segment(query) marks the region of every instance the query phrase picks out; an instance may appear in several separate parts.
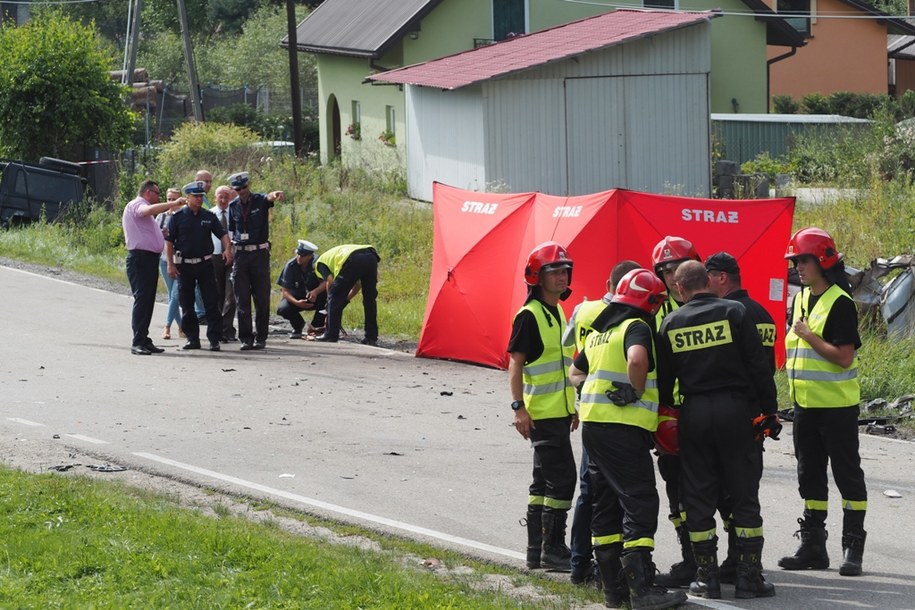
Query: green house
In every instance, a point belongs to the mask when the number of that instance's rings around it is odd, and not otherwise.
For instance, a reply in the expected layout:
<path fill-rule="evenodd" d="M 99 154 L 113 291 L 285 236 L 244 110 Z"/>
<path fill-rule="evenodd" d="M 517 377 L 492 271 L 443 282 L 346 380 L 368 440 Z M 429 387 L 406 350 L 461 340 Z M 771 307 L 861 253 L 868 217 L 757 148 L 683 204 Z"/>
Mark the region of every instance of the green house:
<path fill-rule="evenodd" d="M 297 27 L 297 50 L 317 54 L 321 155 L 322 163 L 337 159 L 349 166 L 364 166 L 381 172 L 405 167 L 405 100 L 402 86 L 367 82 L 368 76 L 487 45 L 520 34 L 527 34 L 572 21 L 608 12 L 610 8 L 591 4 L 536 0 L 326 0 Z M 799 35 L 760 0 L 657 0 L 647 7 L 683 10 L 722 10 L 722 16 L 712 22 L 711 40 L 710 112 L 766 113 L 768 109 L 768 83 L 767 44 L 795 47 L 805 44 Z M 641 2 L 630 5 L 642 9 Z"/>

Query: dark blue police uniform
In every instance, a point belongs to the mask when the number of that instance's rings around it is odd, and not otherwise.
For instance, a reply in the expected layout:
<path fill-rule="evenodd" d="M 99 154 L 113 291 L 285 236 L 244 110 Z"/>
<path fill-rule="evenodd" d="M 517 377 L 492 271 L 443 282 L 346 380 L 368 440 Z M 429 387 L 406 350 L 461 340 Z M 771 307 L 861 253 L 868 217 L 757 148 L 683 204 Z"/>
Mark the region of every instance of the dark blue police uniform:
<path fill-rule="evenodd" d="M 314 274 L 314 256 L 309 262 L 304 271 L 298 263 L 297 258 L 293 256 L 286 264 L 277 281 L 278 285 L 288 290 L 296 299 L 304 299 L 310 291 L 318 287 L 322 281 Z M 279 303 L 277 314 L 290 322 L 293 330 L 298 333 L 302 333 L 305 323 L 301 313 L 303 310 L 283 298 Z M 320 294 L 313 305 L 314 315 L 312 319 L 312 326 L 317 328 L 325 326 L 326 312 L 322 313 L 326 309 L 327 295 L 326 291 Z"/>

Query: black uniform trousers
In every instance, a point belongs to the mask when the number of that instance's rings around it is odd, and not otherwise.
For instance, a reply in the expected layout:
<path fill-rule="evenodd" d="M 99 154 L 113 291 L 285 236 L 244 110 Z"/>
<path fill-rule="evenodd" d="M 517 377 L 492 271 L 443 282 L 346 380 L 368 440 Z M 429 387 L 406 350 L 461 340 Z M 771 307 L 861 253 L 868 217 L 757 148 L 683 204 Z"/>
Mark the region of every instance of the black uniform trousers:
<path fill-rule="evenodd" d="M 867 501 L 867 493 L 863 471 L 860 463 L 858 429 L 859 408 L 855 406 L 840 408 L 801 408 L 796 405 L 794 411 L 793 434 L 800 494 L 803 499 L 826 501 L 828 497 L 827 463 L 831 462 L 832 474 L 843 500 Z M 863 530 L 865 510 L 843 510 L 843 532 L 848 533 L 857 533 Z M 827 511 L 806 509 L 805 516 L 819 525 L 825 525 Z"/>
<path fill-rule="evenodd" d="M 277 314 L 284 319 L 288 320 L 294 331 L 299 332 L 303 331 L 305 324 L 302 313 L 306 311 L 314 311 L 312 322 L 312 326 L 316 328 L 324 326 L 326 318 L 326 314 L 321 312 L 326 308 L 327 300 L 326 292 L 320 295 L 310 310 L 302 309 L 283 298 L 278 305 Z"/>
<path fill-rule="evenodd" d="M 179 273 L 178 280 L 178 299 L 183 312 L 193 312 L 196 299 L 196 290 L 199 289 L 203 301 L 207 324 L 207 338 L 210 343 L 219 343 L 222 337 L 221 315 L 217 299 L 215 275 L 213 269 L 212 258 L 196 264 L 181 263 L 177 265 Z M 199 321 L 195 315 L 182 315 L 181 328 L 189 341 L 199 341 L 200 333 Z"/>
<path fill-rule="evenodd" d="M 531 429 L 530 437 L 534 453 L 533 459 L 532 482 L 529 488 L 529 495 L 535 497 L 543 497 L 547 499 L 546 506 L 570 508 L 575 491 L 576 471 L 570 433 L 571 417 L 540 419 L 533 421 L 536 427 Z M 558 502 L 548 502 L 554 499 Z"/>
<path fill-rule="evenodd" d="M 651 454 L 654 444 L 651 434 L 645 429 L 635 426 L 612 423 L 585 422 L 583 426 L 582 441 L 588 453 L 590 463 L 589 470 L 593 500 L 593 511 L 591 526 L 593 537 L 599 537 L 622 533 L 624 543 L 646 539 L 653 540 L 658 524 L 659 498 L 657 491 L 654 467 Z M 628 546 L 626 552 L 638 547 Z"/>
<path fill-rule="evenodd" d="M 223 339 L 235 338 L 236 332 L 234 324 L 236 311 L 236 305 L 234 289 L 231 279 L 231 268 L 227 268 L 221 255 L 214 255 L 213 262 L 213 267 L 216 289 L 217 304 L 221 314 L 221 330 Z"/>
<path fill-rule="evenodd" d="M 356 283 L 360 281 L 365 320 L 364 325 L 366 340 L 378 340 L 377 309 L 377 275 L 379 258 L 373 247 L 353 252 L 346 260 L 339 273 L 334 279 L 329 289 L 327 304 L 327 326 L 324 334 L 329 337 L 338 338 L 342 322 L 343 310 L 348 303 L 348 294 Z"/>
<path fill-rule="evenodd" d="M 150 342 L 148 332 L 154 309 L 159 277 L 159 253 L 137 249 L 128 251 L 125 264 L 128 279 L 134 299 L 131 318 L 132 336 L 132 346 L 136 347 L 143 346 Z"/>
<path fill-rule="evenodd" d="M 732 527 L 747 528 L 760 528 L 762 524 L 758 494 L 761 453 L 754 439 L 751 407 L 745 394 L 731 391 L 720 391 L 686 397 L 681 409 L 679 432 L 681 463 L 681 489 L 689 532 L 704 532 L 715 529 L 714 513 L 723 487 L 730 496 L 732 507 Z"/>
<path fill-rule="evenodd" d="M 270 310 L 270 282 L 269 249 L 244 251 L 237 247 L 234 261 L 232 279 L 234 286 L 238 319 L 238 338 L 243 343 L 249 344 L 255 341 L 263 344 L 267 339 Z M 254 327 L 252 330 L 252 296 L 255 310 Z"/>

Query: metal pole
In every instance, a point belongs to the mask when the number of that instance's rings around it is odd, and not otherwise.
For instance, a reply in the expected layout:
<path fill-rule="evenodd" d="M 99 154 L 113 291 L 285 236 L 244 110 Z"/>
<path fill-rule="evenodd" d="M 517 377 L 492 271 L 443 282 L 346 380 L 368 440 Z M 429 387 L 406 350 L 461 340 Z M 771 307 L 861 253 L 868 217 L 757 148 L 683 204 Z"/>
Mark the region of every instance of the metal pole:
<path fill-rule="evenodd" d="M 177 4 L 186 60 L 188 72 L 188 78 L 194 115 L 196 122 L 203 122 L 204 119 L 198 84 L 196 71 L 189 31 L 185 0 L 177 0 Z"/>
<path fill-rule="evenodd" d="M 300 85 L 297 51 L 297 37 L 296 32 L 297 24 L 295 18 L 295 6 L 293 0 L 286 0 L 287 13 L 288 43 L 291 95 L 293 126 L 293 137 L 295 154 L 299 157 L 304 157 L 303 142 Z"/>
<path fill-rule="evenodd" d="M 129 40 L 130 50 L 126 70 L 126 77 L 125 82 L 128 87 L 132 87 L 134 79 L 134 75 L 139 37 L 143 0 L 136 0 L 136 4 L 134 11 Z"/>

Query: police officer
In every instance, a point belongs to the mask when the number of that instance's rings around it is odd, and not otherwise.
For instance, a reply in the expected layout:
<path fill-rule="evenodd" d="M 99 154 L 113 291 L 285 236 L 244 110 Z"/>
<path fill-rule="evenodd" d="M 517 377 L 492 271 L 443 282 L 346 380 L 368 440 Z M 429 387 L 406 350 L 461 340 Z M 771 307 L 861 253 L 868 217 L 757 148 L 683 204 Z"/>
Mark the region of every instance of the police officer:
<path fill-rule="evenodd" d="M 275 202 L 284 200 L 283 191 L 274 191 L 267 194 L 251 192 L 248 172 L 238 172 L 229 177 L 230 186 L 238 193 L 229 206 L 229 230 L 235 250 L 233 278 L 238 319 L 238 328 L 242 351 L 265 349 L 268 330 L 270 305 L 269 210 Z M 256 313 L 252 330 L 252 296 Z"/>
<path fill-rule="evenodd" d="M 794 405 L 793 433 L 799 488 L 804 504 L 803 518 L 799 519 L 801 544 L 795 555 L 782 558 L 778 565 L 787 570 L 824 569 L 829 566 L 825 528 L 828 494 L 827 464 L 831 462 L 833 477 L 842 497 L 843 519 L 842 542 L 843 558 L 838 572 L 845 577 L 861 575 L 865 538 L 864 522 L 867 506 L 867 491 L 860 458 L 857 420 L 859 411 L 860 387 L 857 376 L 858 360 L 856 351 L 862 344 L 857 328 L 857 310 L 851 296 L 842 258 L 832 237 L 826 232 L 815 227 L 808 227 L 795 232 L 784 256 L 796 266 L 803 288 L 795 297 L 792 313 L 792 324 L 786 338 L 789 393 Z"/>
<path fill-rule="evenodd" d="M 776 331 L 774 322 L 771 316 L 761 304 L 751 298 L 746 290 L 742 288 L 740 270 L 737 260 L 727 252 L 719 252 L 709 257 L 704 264 L 709 274 L 712 292 L 721 298 L 737 301 L 744 305 L 750 323 L 754 325 L 759 335 L 773 376 L 776 370 L 775 355 L 775 343 Z M 737 551 L 735 533 L 728 520 L 724 524 L 728 534 L 728 545 L 727 556 L 720 566 L 720 582 L 734 585 L 736 578 Z M 719 509 L 730 508 L 730 500 L 724 496 L 719 503 Z M 758 448 L 762 451 L 762 438 L 759 438 Z M 762 476 L 762 459 L 759 463 L 760 467 L 759 476 Z"/>
<path fill-rule="evenodd" d="M 578 416 L 575 406 L 575 391 L 567 376 L 574 348 L 562 345 L 562 335 L 567 322 L 560 301 L 568 297 L 573 263 L 563 246 L 555 242 L 543 242 L 529 254 L 523 277 L 529 289 L 527 300 L 514 317 L 508 348 L 510 357 L 508 373 L 515 430 L 525 439 L 530 439 L 534 451 L 532 479 L 529 489 L 526 521 L 528 529 L 527 567 L 569 571 L 570 567 L 570 551 L 565 542 L 566 521 L 575 491 L 576 471 L 570 435 L 578 426 Z"/>
<path fill-rule="evenodd" d="M 183 191 L 187 200 L 187 206 L 174 214 L 170 219 L 166 241 L 167 271 L 170 277 L 177 279 L 179 302 L 184 312 L 193 312 L 195 298 L 195 288 L 199 287 L 207 318 L 207 336 L 211 351 L 219 351 L 222 335 L 220 305 L 217 300 L 217 292 L 212 258 L 214 249 L 212 237 L 219 238 L 223 248 L 223 259 L 228 266 L 232 261 L 229 238 L 215 214 L 201 208 L 206 187 L 203 181 L 195 181 L 184 186 Z M 185 315 L 182 319 L 182 329 L 188 339 L 182 350 L 200 349 L 199 324 L 195 315 Z"/>
<path fill-rule="evenodd" d="M 570 579 L 573 584 L 593 584 L 600 586 L 599 577 L 592 565 L 591 524 L 592 514 L 592 497 L 590 489 L 589 460 L 586 448 L 582 447 L 581 459 L 579 466 L 579 492 L 573 512 L 570 541 L 571 557 L 571 570 Z M 630 271 L 640 267 L 635 261 L 625 260 L 614 266 L 607 281 L 607 293 L 598 301 L 584 301 L 575 307 L 567 325 L 563 338 L 563 346 L 574 345 L 578 353 L 582 352 L 586 337 L 593 331 L 592 322 L 611 302 L 616 287 L 622 277 Z"/>
<path fill-rule="evenodd" d="M 669 508 L 668 520 L 674 525 L 681 551 L 681 561 L 674 563 L 667 574 L 658 574 L 657 582 L 666 587 L 688 587 L 695 576 L 696 566 L 681 504 L 679 488 L 680 472 L 680 459 L 678 455 L 659 451 L 657 461 L 659 473 L 664 481 Z M 683 263 L 690 260 L 701 261 L 693 243 L 683 237 L 668 235 L 656 244 L 652 252 L 652 263 L 656 275 L 663 280 L 668 290 L 668 299 L 661 307 L 656 316 L 655 329 L 659 328 L 665 316 L 679 308 L 684 301 L 673 280 L 677 268 Z M 675 386 L 671 403 L 664 406 L 675 409 L 680 405 L 681 397 L 677 387 Z"/>
<path fill-rule="evenodd" d="M 308 293 L 308 300 L 315 302 L 326 292 L 327 304 L 327 314 L 325 332 L 314 340 L 322 342 L 338 342 L 341 329 L 343 310 L 361 289 L 364 314 L 365 336 L 361 344 L 376 346 L 378 337 L 377 312 L 377 282 L 379 257 L 374 247 L 370 245 L 342 245 L 331 248 L 320 255 L 315 263 L 315 274 L 322 282 L 319 286 Z"/>
<path fill-rule="evenodd" d="M 632 608 L 668 608 L 685 602 L 687 598 L 683 591 L 669 592 L 654 584 L 655 567 L 651 559 L 659 505 L 651 453 L 654 444 L 651 435 L 657 427 L 659 406 L 654 353 L 653 317 L 667 297 L 665 284 L 648 269 L 636 269 L 626 274 L 617 287 L 611 303 L 594 319 L 593 328 L 570 371 L 570 380 L 576 385 L 582 381 L 581 398 L 582 440 L 589 456 L 594 509 L 592 535 L 607 607 L 620 607 L 628 597 Z M 620 580 L 621 570 L 625 575 L 625 583 Z"/>
<path fill-rule="evenodd" d="M 747 316 L 744 306 L 734 301 L 720 299 L 713 295 L 707 270 L 698 261 L 687 261 L 677 269 L 674 279 L 685 304 L 665 318 L 658 335 L 658 358 L 660 402 L 672 400 L 676 378 L 683 398 L 679 422 L 681 469 L 681 496 L 686 512 L 687 526 L 698 570 L 689 591 L 697 596 L 720 598 L 716 529 L 714 515 L 723 485 L 732 499 L 732 527 L 737 537 L 738 560 L 735 593 L 736 598 L 768 597 L 775 594 L 774 587 L 763 579 L 761 572 L 763 532 L 758 495 L 760 453 L 756 445 L 752 420 L 759 412 L 774 414 L 777 409 L 776 389 L 769 364 L 756 329 Z M 751 405 L 748 388 L 755 394 L 757 406 Z"/>
<path fill-rule="evenodd" d="M 298 240 L 295 256 L 287 262 L 277 281 L 282 290 L 282 298 L 278 307 L 277 314 L 290 322 L 293 331 L 290 335 L 290 339 L 302 339 L 305 323 L 301 311 L 315 311 L 311 327 L 324 325 L 325 314 L 320 312 L 326 307 L 326 293 L 322 292 L 315 303 L 308 300 L 308 292 L 316 288 L 320 281 L 314 273 L 314 255 L 318 247 L 314 244 L 306 240 Z"/>

